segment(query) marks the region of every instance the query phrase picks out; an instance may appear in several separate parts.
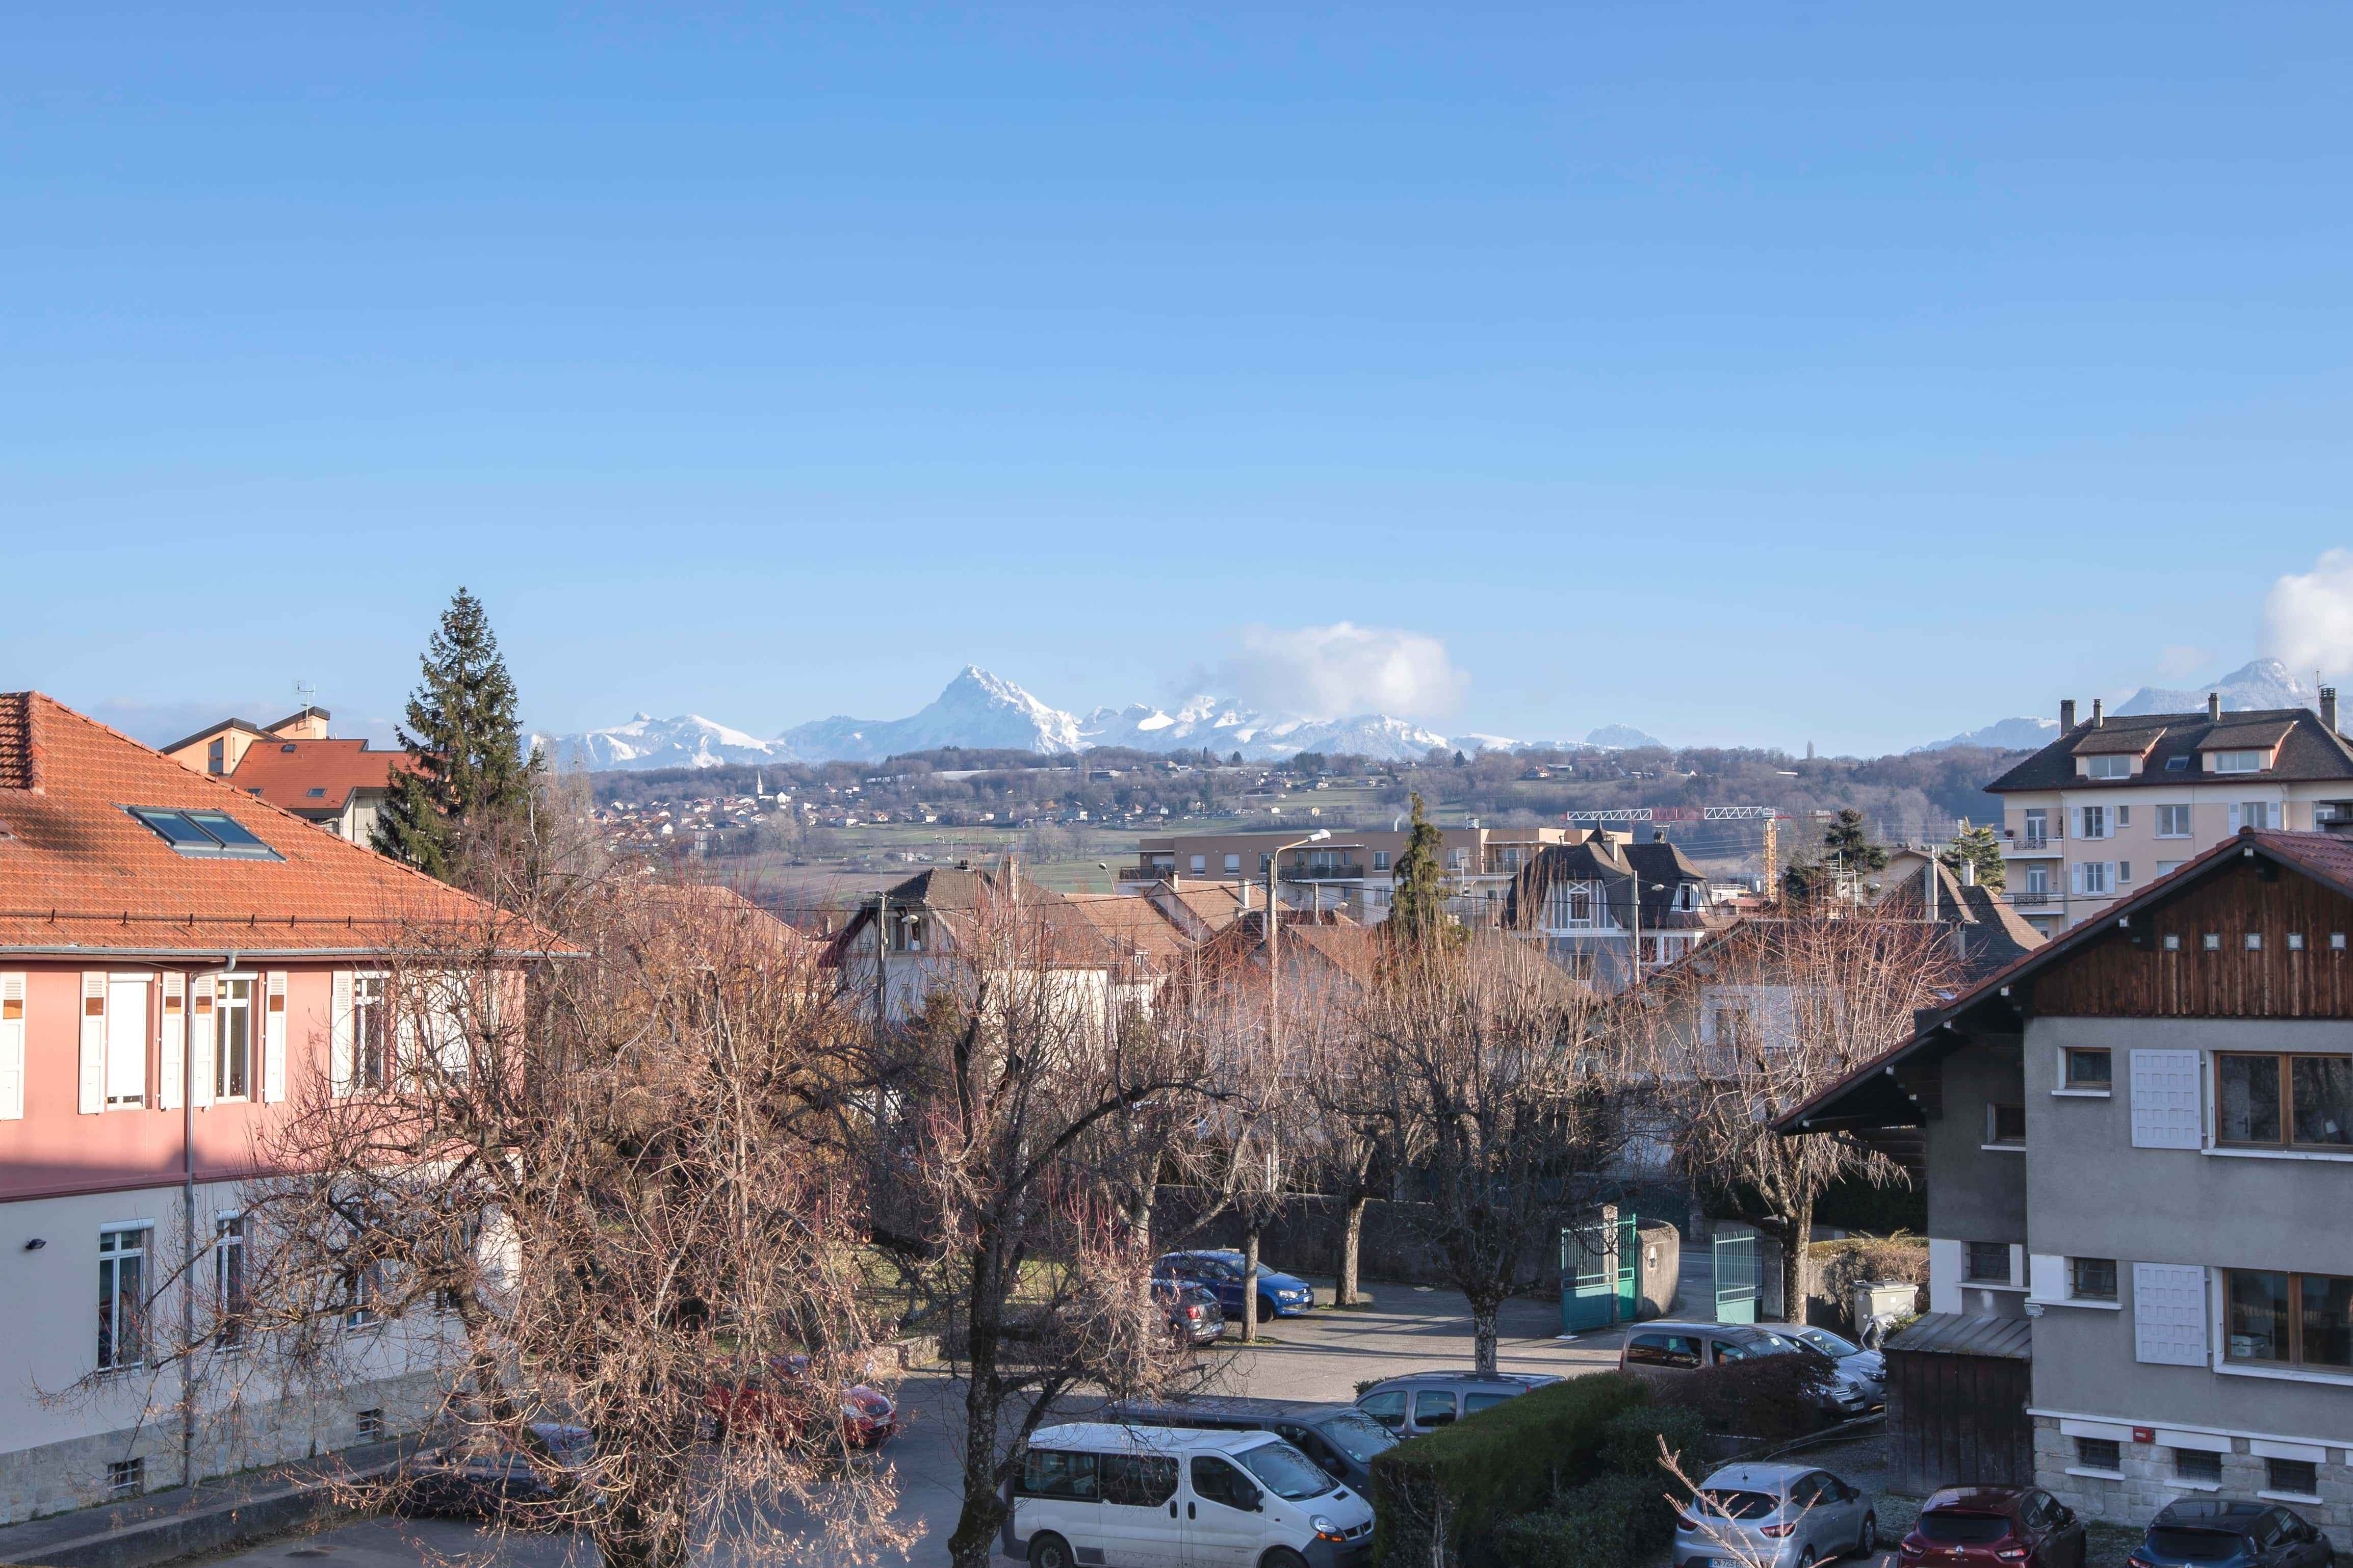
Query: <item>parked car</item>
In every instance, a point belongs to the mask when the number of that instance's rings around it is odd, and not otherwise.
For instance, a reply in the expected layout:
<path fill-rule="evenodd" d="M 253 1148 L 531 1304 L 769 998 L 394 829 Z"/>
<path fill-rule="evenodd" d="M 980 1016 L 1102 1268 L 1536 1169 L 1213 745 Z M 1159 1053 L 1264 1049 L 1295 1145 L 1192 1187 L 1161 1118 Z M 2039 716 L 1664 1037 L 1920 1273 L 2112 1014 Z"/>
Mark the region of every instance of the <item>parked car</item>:
<path fill-rule="evenodd" d="M 1359 1393 L 1355 1407 L 1376 1422 L 1402 1437 L 1422 1435 L 1540 1386 L 1563 1381 L 1556 1375 L 1435 1371 L 1400 1375 L 1373 1384 Z"/>
<path fill-rule="evenodd" d="M 1662 1320 L 1642 1323 L 1628 1335 L 1620 1351 L 1620 1370 L 1655 1380 L 1668 1380 L 1710 1367 L 1769 1356 L 1800 1354 L 1815 1356 L 1833 1369 L 1821 1392 L 1821 1412 L 1834 1420 L 1861 1415 L 1884 1403 L 1883 1384 L 1868 1384 L 1837 1371 L 1839 1364 L 1794 1339 L 1763 1327 Z"/>
<path fill-rule="evenodd" d="M 1839 1334 L 1812 1325 L 1773 1322 L 1756 1325 L 1760 1330 L 1830 1360 L 1841 1382 L 1850 1384 L 1863 1396 L 1863 1408 L 1883 1406 L 1886 1394 L 1886 1367 L 1883 1352 L 1865 1348 Z M 1854 1413 L 1845 1408 L 1853 1401 L 1841 1400 L 1842 1413 Z"/>
<path fill-rule="evenodd" d="M 1718 1469 L 1702 1482 L 1689 1506 L 1678 1510 L 1673 1546 L 1674 1568 L 1704 1568 L 1746 1563 L 1781 1568 L 1827 1562 L 1852 1553 L 1868 1558 L 1875 1553 L 1879 1538 L 1873 1497 L 1828 1471 L 1799 1464 L 1744 1464 Z"/>
<path fill-rule="evenodd" d="M 1290 1441 L 1329 1474 L 1362 1492 L 1370 1486 L 1370 1463 L 1377 1454 L 1397 1446 L 1400 1437 L 1349 1404 L 1231 1396 L 1208 1396 L 1177 1400 L 1117 1402 L 1104 1408 L 1101 1420 L 1128 1425 L 1208 1429 L 1271 1431 Z"/>
<path fill-rule="evenodd" d="M 1236 1250 L 1208 1250 L 1167 1253 L 1155 1261 L 1155 1280 L 1179 1280 L 1200 1285 L 1213 1292 L 1229 1319 L 1241 1317 L 1246 1295 L 1242 1254 Z M 1261 1261 L 1256 1276 L 1257 1318 L 1262 1321 L 1310 1312 L 1314 1306 L 1313 1288 L 1303 1279 L 1271 1269 Z"/>
<path fill-rule="evenodd" d="M 2152 1520 L 2142 1543 L 2126 1559 L 2132 1568 L 2331 1568 L 2334 1548 L 2319 1530 L 2291 1509 L 2263 1501 L 2211 1496 L 2178 1500 L 2167 1505 Z"/>
<path fill-rule="evenodd" d="M 712 1415 L 716 1436 L 723 1442 L 730 1431 L 763 1426 L 779 1443 L 798 1444 L 823 1420 L 824 1396 L 811 1381 L 810 1359 L 802 1353 L 770 1357 L 766 1371 L 742 1377 L 723 1373 L 714 1378 L 705 1395 L 705 1405 Z M 840 1384 L 836 1403 L 843 1445 L 851 1449 L 871 1448 L 889 1439 L 899 1430 L 895 1404 L 887 1394 L 865 1384 Z"/>
<path fill-rule="evenodd" d="M 1933 1564 L 1936 1568 L 2085 1568 L 2086 1531 L 2073 1511 L 2040 1489 L 2010 1487 L 1957 1487 L 1936 1491 L 1924 1504 L 1915 1528 L 1899 1543 L 1899 1563 L 1908 1568 Z"/>
<path fill-rule="evenodd" d="M 1215 1295 L 1206 1288 L 1173 1279 L 1154 1279 L 1153 1293 L 1165 1313 L 1172 1337 L 1181 1344 L 1201 1344 L 1219 1340 L 1225 1331 L 1225 1315 Z"/>
<path fill-rule="evenodd" d="M 1045 1428 L 1032 1436 L 1021 1474 L 1009 1483 L 999 1544 L 1007 1555 L 1039 1568 L 1075 1568 L 1079 1563 L 1120 1564 L 1185 1563 L 1359 1568 L 1369 1562 L 1374 1520 L 1370 1503 L 1327 1474 L 1283 1438 L 1266 1432 L 1157 1428 L 1086 1422 Z"/>
<path fill-rule="evenodd" d="M 476 1434 L 432 1451 L 406 1472 L 395 1498 L 397 1511 L 407 1514 L 501 1521 L 511 1524 L 549 1524 L 559 1521 L 562 1501 L 573 1487 L 575 1476 L 594 1459 L 594 1439 L 586 1428 L 556 1424 L 534 1424 L 515 1439 L 495 1433 Z"/>

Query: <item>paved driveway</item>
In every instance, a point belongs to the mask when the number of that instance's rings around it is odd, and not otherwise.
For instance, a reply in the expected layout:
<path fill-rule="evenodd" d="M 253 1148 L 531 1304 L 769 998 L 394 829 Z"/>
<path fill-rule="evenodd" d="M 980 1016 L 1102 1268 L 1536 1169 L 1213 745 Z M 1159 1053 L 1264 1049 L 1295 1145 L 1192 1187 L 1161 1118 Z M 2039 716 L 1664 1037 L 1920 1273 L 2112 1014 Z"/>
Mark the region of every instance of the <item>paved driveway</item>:
<path fill-rule="evenodd" d="M 1373 1309 L 1345 1311 L 1327 1309 L 1266 1326 L 1272 1342 L 1256 1347 L 1207 1352 L 1211 1388 L 1220 1393 L 1349 1401 L 1358 1383 L 1427 1368 L 1468 1368 L 1472 1356 L 1467 1303 L 1455 1292 L 1389 1284 L 1373 1286 L 1379 1301 Z M 905 1560 L 917 1565 L 944 1563 L 944 1540 L 962 1503 L 955 1446 L 959 1392 L 944 1375 L 917 1373 L 901 1386 L 908 1427 L 886 1450 L 900 1488 L 898 1517 L 921 1533 Z M 455 1521 L 374 1519 L 301 1538 L 277 1542 L 220 1560 L 260 1568 L 406 1568 L 483 1552 L 488 1542 L 473 1528 Z M 1620 1335 L 1615 1331 L 1590 1333 L 1571 1343 L 1560 1342 L 1557 1303 L 1532 1299 L 1508 1303 L 1502 1316 L 1498 1363 L 1504 1370 L 1572 1374 L 1615 1366 Z M 501 1543 L 498 1560 L 522 1568 L 572 1568 L 596 1561 L 585 1542 L 567 1537 L 524 1537 Z"/>

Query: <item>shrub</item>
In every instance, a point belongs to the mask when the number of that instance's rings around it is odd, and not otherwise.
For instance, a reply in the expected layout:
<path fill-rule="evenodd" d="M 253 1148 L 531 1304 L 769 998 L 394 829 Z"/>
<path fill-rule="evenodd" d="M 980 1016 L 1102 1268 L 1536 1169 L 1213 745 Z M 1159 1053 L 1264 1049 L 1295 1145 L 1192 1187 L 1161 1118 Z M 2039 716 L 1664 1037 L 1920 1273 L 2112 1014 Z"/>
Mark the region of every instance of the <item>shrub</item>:
<path fill-rule="evenodd" d="M 1672 1541 L 1675 1516 L 1668 1497 L 1668 1477 L 1656 1467 L 1655 1450 L 1646 1469 L 1609 1473 L 1573 1488 L 1551 1509 L 1505 1521 L 1494 1536 L 1498 1560 L 1523 1568 L 1634 1568 Z"/>
<path fill-rule="evenodd" d="M 1375 1562 L 1415 1565 L 1440 1562 L 1488 1564 L 1517 1561 L 1499 1554 L 1495 1532 L 1504 1520 L 1538 1511 L 1594 1475 L 1611 1419 L 1649 1401 L 1649 1385 L 1621 1373 L 1584 1375 L 1517 1396 L 1435 1433 L 1387 1450 L 1374 1460 L 1372 1496 L 1377 1516 Z"/>
<path fill-rule="evenodd" d="M 1712 1432 L 1766 1441 L 1786 1441 L 1810 1433 L 1824 1424 L 1823 1397 L 1835 1374 L 1828 1359 L 1810 1354 L 1788 1353 L 1724 1364 L 1675 1377 L 1660 1391 L 1661 1401 L 1692 1413 Z"/>
<path fill-rule="evenodd" d="M 1609 1470 L 1621 1474 L 1649 1476 L 1664 1475 L 1659 1466 L 1660 1440 L 1663 1438 L 1669 1450 L 1685 1459 L 1687 1468 L 1705 1468 L 1706 1426 L 1694 1410 L 1672 1405 L 1654 1403 L 1624 1409 L 1606 1423 L 1599 1458 Z"/>
<path fill-rule="evenodd" d="M 1819 1289 L 1845 1310 L 1856 1284 L 1882 1281 L 1904 1281 L 1924 1286 L 1927 1281 L 1928 1261 L 1926 1239 L 1902 1233 L 1885 1237 L 1858 1237 L 1811 1245 L 1808 1250 Z"/>

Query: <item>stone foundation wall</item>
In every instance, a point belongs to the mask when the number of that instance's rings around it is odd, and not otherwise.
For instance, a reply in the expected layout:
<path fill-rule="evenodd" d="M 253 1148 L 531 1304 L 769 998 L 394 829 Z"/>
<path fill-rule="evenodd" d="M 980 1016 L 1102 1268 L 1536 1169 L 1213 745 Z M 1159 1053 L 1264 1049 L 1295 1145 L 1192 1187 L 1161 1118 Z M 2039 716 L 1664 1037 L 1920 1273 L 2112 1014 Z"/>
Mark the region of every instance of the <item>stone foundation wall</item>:
<path fill-rule="evenodd" d="M 2269 1489 L 2265 1458 L 2252 1452 L 2247 1438 L 2231 1438 L 2232 1452 L 2220 1454 L 2220 1487 L 2184 1482 L 2176 1476 L 2174 1450 L 2160 1445 L 2121 1441 L 2121 1479 L 2069 1473 L 2085 1468 L 2078 1462 L 2076 1438 L 2063 1433 L 2057 1418 L 2033 1417 L 2036 1482 L 2084 1517 L 2132 1527 L 2142 1527 L 2167 1503 L 2179 1498 L 2216 1494 L 2254 1499 Z M 2327 1533 L 2339 1554 L 2353 1551 L 2353 1467 L 2343 1462 L 2347 1450 L 2333 1441 L 2326 1449 L 2327 1458 L 2317 1465 L 2319 1503 L 2278 1500 Z"/>

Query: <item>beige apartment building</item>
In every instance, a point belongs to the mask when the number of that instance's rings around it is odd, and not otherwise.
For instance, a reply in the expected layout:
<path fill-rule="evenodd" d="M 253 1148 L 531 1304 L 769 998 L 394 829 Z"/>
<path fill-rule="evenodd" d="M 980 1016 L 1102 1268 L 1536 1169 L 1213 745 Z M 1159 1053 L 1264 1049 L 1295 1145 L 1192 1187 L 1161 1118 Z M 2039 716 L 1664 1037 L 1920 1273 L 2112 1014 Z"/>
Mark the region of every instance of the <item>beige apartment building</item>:
<path fill-rule="evenodd" d="M 1237 882 L 1264 889 L 1271 862 L 1276 887 L 1285 907 L 1336 909 L 1369 925 L 1388 918 L 1396 862 L 1405 850 L 1410 830 L 1333 829 L 1323 842 L 1302 843 L 1314 829 L 1294 826 L 1279 829 L 1151 837 L 1141 839 L 1135 865 L 1118 868 L 1120 890 L 1139 893 L 1170 879 Z M 1441 866 L 1462 918 L 1499 920 L 1515 877 L 1546 846 L 1579 844 L 1593 836 L 1589 830 L 1561 827 L 1442 827 Z"/>
<path fill-rule="evenodd" d="M 2214 695 L 2201 712 L 2108 717 L 2095 700 L 2088 721 L 2078 723 L 2073 700 L 2061 703 L 2061 735 L 1986 787 L 2003 800 L 2002 844 L 2010 903 L 2040 931 L 2051 935 L 2094 916 L 2239 830 L 2310 830 L 2353 819 L 2353 749 L 2337 731 L 2336 689 L 2322 688 L 2319 712 L 2299 709 L 2224 712 Z"/>

